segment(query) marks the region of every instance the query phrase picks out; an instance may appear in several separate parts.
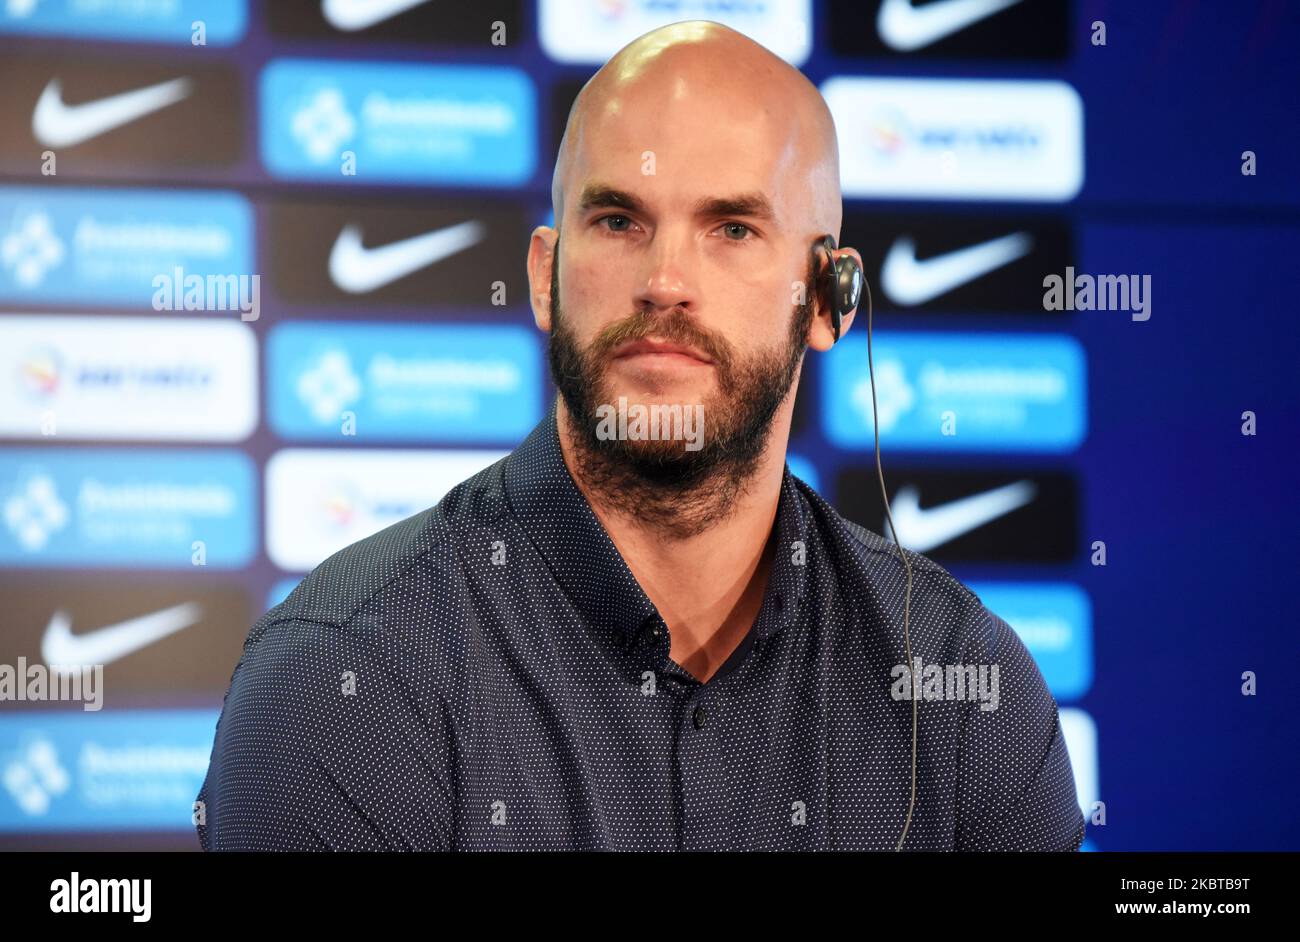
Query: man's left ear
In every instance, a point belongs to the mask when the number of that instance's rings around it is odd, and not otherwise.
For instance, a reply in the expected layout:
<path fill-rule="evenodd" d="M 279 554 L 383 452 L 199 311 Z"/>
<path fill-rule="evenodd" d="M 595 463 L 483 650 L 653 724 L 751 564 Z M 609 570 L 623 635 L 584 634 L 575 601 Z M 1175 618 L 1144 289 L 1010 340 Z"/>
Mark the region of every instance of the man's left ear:
<path fill-rule="evenodd" d="M 836 342 L 832 324 L 831 310 L 828 306 L 829 299 L 819 293 L 816 302 L 814 317 L 809 331 L 808 345 L 821 352 L 829 350 Z M 834 250 L 832 255 L 835 260 L 848 256 L 854 258 L 865 275 L 865 267 L 857 250 L 849 247 L 841 247 Z M 852 326 L 858 309 L 856 306 L 842 317 L 839 334 L 840 339 L 844 337 Z M 827 267 L 825 252 L 822 252 L 819 273 L 825 279 Z"/>

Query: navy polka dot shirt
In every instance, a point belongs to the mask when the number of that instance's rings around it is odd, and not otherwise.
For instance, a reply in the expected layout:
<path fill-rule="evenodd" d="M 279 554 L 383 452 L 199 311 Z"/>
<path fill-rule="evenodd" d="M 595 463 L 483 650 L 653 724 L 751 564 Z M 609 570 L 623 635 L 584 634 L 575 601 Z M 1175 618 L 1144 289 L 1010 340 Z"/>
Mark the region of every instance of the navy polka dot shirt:
<path fill-rule="evenodd" d="M 252 627 L 225 698 L 198 810 L 198 838 L 206 850 L 849 850 L 895 850 L 907 816 L 911 791 L 912 696 L 918 710 L 917 795 L 904 850 L 1077 850 L 1085 833 L 1056 704 L 1020 638 L 970 591 L 926 557 L 912 553 L 911 648 L 920 683 L 910 688 L 902 629 L 904 570 L 891 543 L 842 517 L 786 468 L 775 522 L 779 541 L 762 606 L 751 632 L 717 673 L 703 684 L 671 660 L 668 630 L 563 465 L 553 409 L 515 452 L 452 489 L 439 504 L 337 552 Z"/>

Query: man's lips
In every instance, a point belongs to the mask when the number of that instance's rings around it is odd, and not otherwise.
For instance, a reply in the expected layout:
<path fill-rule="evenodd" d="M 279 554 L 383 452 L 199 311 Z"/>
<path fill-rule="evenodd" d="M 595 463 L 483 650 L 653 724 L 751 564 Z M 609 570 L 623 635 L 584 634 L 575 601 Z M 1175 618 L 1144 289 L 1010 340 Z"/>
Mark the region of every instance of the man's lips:
<path fill-rule="evenodd" d="M 618 359 L 646 355 L 672 357 L 683 357 L 705 364 L 712 364 L 712 360 L 705 355 L 688 346 L 667 342 L 645 339 L 624 343 L 614 351 L 613 359 Z"/>

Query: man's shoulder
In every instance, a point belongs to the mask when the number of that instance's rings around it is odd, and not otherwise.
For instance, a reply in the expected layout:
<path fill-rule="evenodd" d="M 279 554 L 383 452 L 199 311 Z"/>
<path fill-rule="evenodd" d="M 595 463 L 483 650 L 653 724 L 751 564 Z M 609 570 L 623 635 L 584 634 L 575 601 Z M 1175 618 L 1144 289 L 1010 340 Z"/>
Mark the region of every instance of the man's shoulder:
<path fill-rule="evenodd" d="M 874 569 L 882 567 L 889 572 L 904 572 L 905 568 L 897 544 L 862 525 L 845 517 L 807 484 L 796 479 L 797 485 L 817 521 L 819 531 L 842 550 L 848 550 L 856 560 Z M 974 593 L 954 577 L 943 566 L 921 553 L 904 548 L 903 553 L 914 575 L 925 576 L 930 586 L 974 597 Z"/>
<path fill-rule="evenodd" d="M 997 648 L 1000 618 L 987 609 L 977 594 L 939 563 L 922 553 L 904 548 L 900 557 L 899 545 L 864 526 L 845 517 L 809 486 L 800 481 L 800 490 L 816 520 L 819 534 L 829 542 L 836 557 L 836 575 L 848 589 L 856 583 L 875 586 L 892 604 L 896 602 L 901 620 L 903 592 L 910 567 L 912 584 L 911 607 L 913 615 L 933 615 L 947 628 L 952 640 L 960 644 L 969 643 L 975 633 L 985 645 Z"/>
<path fill-rule="evenodd" d="M 374 602 L 389 593 L 399 592 L 404 581 L 453 578 L 461 546 L 481 528 L 488 527 L 505 511 L 502 475 L 507 455 L 453 487 L 435 504 L 336 551 L 318 565 L 294 588 L 290 595 L 263 616 L 263 621 L 299 620 L 342 627 L 349 625 Z"/>

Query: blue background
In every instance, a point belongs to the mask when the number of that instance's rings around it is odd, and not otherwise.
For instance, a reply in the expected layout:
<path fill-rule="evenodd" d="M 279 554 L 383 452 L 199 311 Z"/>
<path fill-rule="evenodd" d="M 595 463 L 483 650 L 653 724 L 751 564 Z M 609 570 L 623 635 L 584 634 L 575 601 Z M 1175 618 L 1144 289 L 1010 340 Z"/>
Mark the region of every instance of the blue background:
<path fill-rule="evenodd" d="M 1300 396 L 1293 374 L 1300 347 L 1300 95 L 1300 6 L 1280 0 L 1251 3 L 1087 2 L 1070 4 L 1071 51 L 1063 62 L 929 58 L 847 59 L 830 53 L 825 6 L 813 3 L 814 53 L 800 68 L 816 85 L 834 75 L 1065 79 L 1084 99 L 1085 183 L 1075 201 L 1043 208 L 1066 218 L 1075 236 L 1077 271 L 1151 274 L 1154 316 L 1138 325 L 1119 312 L 1079 312 L 1068 316 L 876 314 L 877 331 L 1066 332 L 1083 346 L 1086 366 L 1086 435 L 1076 450 L 1030 456 L 1034 466 L 1067 469 L 1079 479 L 1081 548 L 1073 563 L 1060 565 L 960 564 L 947 567 L 965 583 L 1069 583 L 1084 589 L 1092 611 L 1090 687 L 1060 704 L 1086 710 L 1098 727 L 1100 786 L 1108 823 L 1088 829 L 1089 847 L 1099 850 L 1272 850 L 1300 848 L 1300 815 L 1288 789 L 1300 770 L 1296 725 L 1300 664 L 1294 608 L 1300 499 L 1296 470 Z M 537 137 L 531 175 L 504 190 L 531 219 L 545 220 L 556 146 L 545 107 L 558 83 L 584 80 L 595 68 L 556 64 L 537 45 L 533 4 L 523 4 L 525 32 L 496 56 L 341 34 L 328 40 L 272 38 L 262 2 L 230 3 L 206 14 L 229 27 L 211 34 L 205 60 L 237 66 L 245 92 L 238 121 L 247 136 L 239 163 L 217 171 L 161 170 L 150 186 L 238 192 L 253 205 L 258 272 L 267 272 L 266 202 L 272 198 L 333 199 L 339 187 L 277 179 L 261 163 L 259 76 L 272 58 L 487 65 L 517 69 L 539 92 L 528 127 Z M 82 38 L 52 15 L 47 37 L 0 34 L 0 59 L 18 50 L 75 56 L 84 48 L 129 62 L 191 49 L 113 36 L 99 23 Z M 808 416 L 790 450 L 812 464 L 822 493 L 835 504 L 834 482 L 843 468 L 871 468 L 869 452 L 835 449 L 823 428 L 820 366 L 810 354 L 803 394 Z M 260 543 L 262 513 L 250 511 L 253 557 L 237 573 L 259 608 L 299 577 L 274 568 Z M 398 207 L 413 196 L 467 199 L 504 192 L 402 182 L 400 186 L 363 184 L 349 195 Z M 358 302 L 348 320 L 398 324 L 444 319 L 423 304 Z M 274 284 L 263 284 L 263 319 L 254 325 L 265 358 L 267 332 L 279 321 L 312 319 L 320 310 L 276 298 Z M 272 429 L 265 386 L 258 429 L 240 448 L 260 473 L 270 455 L 289 444 Z M 895 449 L 884 452 L 886 476 L 892 463 L 959 471 L 979 458 Z M 846 201 L 846 211 L 958 212 L 953 202 Z M 19 743 L 21 706 L 0 702 L 0 754 Z M 150 825 L 175 847 L 197 846 L 186 823 L 167 813 Z M 1 175 L 5 186 L 95 185 L 103 180 Z M 101 823 L 112 848 L 137 846 L 119 822 Z M 1096 538 L 1107 544 L 1108 566 L 1090 566 L 1086 547 Z M 668 3 L 662 23 L 703 15 L 695 8 Z M 3 809 L 2 826 L 35 847 L 39 826 L 25 833 Z M 206 704 L 213 713 L 176 714 L 177 729 L 215 715 L 220 696 Z M 1107 46 L 1088 45 L 1089 22 L 1107 22 Z M 17 449 L 62 446 L 19 440 L 0 445 L 0 460 Z M 1243 410 L 1257 413 L 1258 435 L 1239 434 Z M 532 325 L 523 299 L 502 323 Z M 1241 695 L 1242 671 L 1258 674 L 1258 696 Z M 1257 154 L 1257 176 L 1240 174 L 1240 153 Z M 0 316 L 41 307 L 0 300 Z M 990 463 L 1014 468 L 1017 456 L 1000 453 Z M 74 813 L 70 819 L 94 831 L 92 819 Z M 511 448 L 518 440 L 497 436 L 490 444 Z"/>

